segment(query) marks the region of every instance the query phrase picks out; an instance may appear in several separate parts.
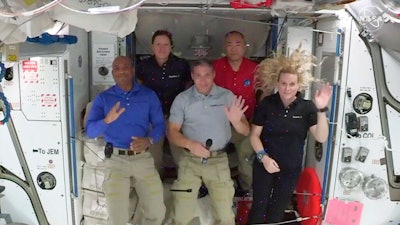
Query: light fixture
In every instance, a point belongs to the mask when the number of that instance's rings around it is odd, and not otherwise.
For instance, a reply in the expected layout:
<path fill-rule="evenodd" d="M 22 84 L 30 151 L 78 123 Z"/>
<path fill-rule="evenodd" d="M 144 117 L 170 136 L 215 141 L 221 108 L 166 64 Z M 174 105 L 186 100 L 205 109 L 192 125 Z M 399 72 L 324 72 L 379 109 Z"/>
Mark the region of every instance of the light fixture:
<path fill-rule="evenodd" d="M 392 12 L 397 14 L 400 13 L 400 0 L 381 0 L 384 6 L 386 7 Z"/>
<path fill-rule="evenodd" d="M 207 49 L 211 48 L 210 41 L 211 43 L 211 37 L 208 35 L 194 35 L 192 38 L 190 48 L 195 49 Z"/>

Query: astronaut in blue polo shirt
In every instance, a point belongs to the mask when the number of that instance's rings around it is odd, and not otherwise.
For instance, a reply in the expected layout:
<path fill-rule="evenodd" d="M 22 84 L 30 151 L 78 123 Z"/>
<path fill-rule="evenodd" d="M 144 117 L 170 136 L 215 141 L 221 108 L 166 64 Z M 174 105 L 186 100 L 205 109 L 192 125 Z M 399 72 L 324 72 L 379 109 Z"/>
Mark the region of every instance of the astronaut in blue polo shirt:
<path fill-rule="evenodd" d="M 116 85 L 113 86 L 97 95 L 93 102 L 87 122 L 86 135 L 91 139 L 102 135 L 111 148 L 111 154 L 105 159 L 104 163 L 107 170 L 103 187 L 107 203 L 107 208 L 109 216 L 108 225 L 126 225 L 129 221 L 131 213 L 129 208 L 130 178 L 135 179 L 135 188 L 143 209 L 143 225 L 160 225 L 164 218 L 166 209 L 163 203 L 163 189 L 160 177 L 155 167 L 153 158 L 148 149 L 152 143 L 156 142 L 163 138 L 165 130 L 165 124 L 160 102 L 157 96 L 152 90 L 134 82 L 134 69 L 131 59 L 125 56 L 118 56 L 112 64 L 112 72 Z"/>

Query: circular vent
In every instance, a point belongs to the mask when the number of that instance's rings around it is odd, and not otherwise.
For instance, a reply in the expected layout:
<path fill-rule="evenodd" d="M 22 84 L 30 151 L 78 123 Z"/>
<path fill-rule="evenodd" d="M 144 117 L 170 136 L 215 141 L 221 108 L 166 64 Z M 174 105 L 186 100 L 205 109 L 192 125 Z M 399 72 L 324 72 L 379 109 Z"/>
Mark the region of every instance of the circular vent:
<path fill-rule="evenodd" d="M 385 196 L 385 195 L 387 191 L 387 186 L 384 180 L 380 178 L 376 177 L 375 177 L 372 175 L 371 177 L 367 177 L 363 186 L 363 190 L 366 196 L 370 199 L 375 200 L 380 199 Z"/>
<path fill-rule="evenodd" d="M 363 174 L 358 170 L 353 168 L 347 167 L 342 169 L 339 175 L 339 180 L 342 187 L 346 190 L 347 190 L 351 191 L 359 188 L 362 184 L 364 179 L 363 178 Z"/>

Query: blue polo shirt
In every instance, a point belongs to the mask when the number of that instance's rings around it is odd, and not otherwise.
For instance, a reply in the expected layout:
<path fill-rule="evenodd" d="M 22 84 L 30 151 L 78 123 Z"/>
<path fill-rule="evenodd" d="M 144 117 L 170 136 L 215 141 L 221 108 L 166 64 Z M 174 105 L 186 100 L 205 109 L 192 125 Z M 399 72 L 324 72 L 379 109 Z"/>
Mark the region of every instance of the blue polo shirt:
<path fill-rule="evenodd" d="M 106 142 L 112 143 L 114 147 L 125 148 L 129 148 L 132 140 L 131 136 L 144 137 L 152 137 L 155 143 L 159 141 L 163 137 L 165 130 L 165 124 L 160 102 L 156 94 L 151 90 L 135 82 L 134 87 L 131 91 L 127 92 L 115 85 L 97 95 L 93 102 L 88 118 L 86 130 L 86 135 L 90 138 L 94 138 L 103 135 Z M 124 107 L 125 111 L 120 115 L 118 119 L 109 124 L 104 123 L 104 119 L 107 114 L 118 101 L 120 102 L 120 107 Z"/>
<path fill-rule="evenodd" d="M 260 102 L 255 111 L 252 123 L 263 127 L 260 137 L 264 147 L 268 153 L 278 164 L 282 172 L 283 171 L 301 168 L 302 164 L 304 143 L 310 127 L 317 124 L 317 110 L 315 105 L 312 101 L 303 99 L 300 95 L 300 93 L 297 93 L 297 98 L 287 107 L 285 107 L 278 93 L 266 97 Z"/>
<path fill-rule="evenodd" d="M 191 72 L 189 63 L 184 59 L 178 57 L 171 54 L 166 62 L 161 66 L 159 66 L 156 60 L 154 55 L 148 58 L 139 61 L 136 67 L 136 77 L 142 81 L 144 85 L 150 88 L 155 91 L 159 98 L 161 102 L 164 114 L 169 116 L 170 109 L 173 101 L 177 95 L 185 89 L 185 84 L 191 80 Z"/>

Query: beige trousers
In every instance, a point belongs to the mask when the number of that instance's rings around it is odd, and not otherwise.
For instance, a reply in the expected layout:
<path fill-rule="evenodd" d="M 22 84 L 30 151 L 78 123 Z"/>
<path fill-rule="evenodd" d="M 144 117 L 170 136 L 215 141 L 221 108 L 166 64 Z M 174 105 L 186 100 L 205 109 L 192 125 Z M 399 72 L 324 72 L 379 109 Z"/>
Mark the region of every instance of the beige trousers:
<path fill-rule="evenodd" d="M 149 147 L 149 151 L 153 157 L 154 161 L 155 167 L 162 177 L 163 173 L 163 166 L 164 149 L 164 145 L 165 137 L 164 137 L 157 142 Z M 183 149 L 171 143 L 169 143 L 171 153 L 173 160 L 176 165 L 178 165 L 178 163 L 183 151 Z M 168 124 L 168 120 L 165 120 L 166 124 L 167 126 Z"/>
<path fill-rule="evenodd" d="M 105 180 L 103 184 L 103 191 L 106 197 L 107 209 L 109 215 L 108 224 L 113 225 L 125 225 L 129 222 L 131 213 L 128 209 L 129 207 L 129 199 L 131 179 L 132 177 L 134 179 L 136 191 L 139 197 L 139 203 L 143 212 L 143 218 L 140 224 L 143 225 L 161 225 L 164 218 L 166 209 L 163 200 L 163 186 L 159 175 L 154 166 L 153 158 L 149 152 L 147 152 L 137 155 L 123 156 L 113 154 L 110 158 L 104 161 L 106 169 Z"/>
<path fill-rule="evenodd" d="M 163 147 L 164 145 L 165 137 L 163 137 L 159 142 L 154 144 L 149 147 L 149 151 L 153 157 L 155 166 L 158 171 L 161 172 L 163 167 L 163 159 L 164 151 Z M 169 143 L 172 156 L 175 164 L 178 165 L 179 160 L 182 155 L 183 149 L 171 143 Z"/>
<path fill-rule="evenodd" d="M 254 152 L 254 151 L 250 143 L 249 135 L 248 137 L 244 136 L 238 133 L 232 126 L 231 132 L 232 132 L 231 142 L 234 144 L 237 152 L 238 160 L 239 183 L 243 190 L 249 190 L 251 189 L 252 181 L 252 162 L 249 160 Z"/>
<path fill-rule="evenodd" d="M 194 217 L 194 213 L 196 209 L 198 191 L 203 181 L 209 192 L 215 217 L 215 225 L 235 225 L 235 217 L 232 209 L 233 203 L 234 189 L 230 174 L 230 170 L 226 153 L 221 154 L 215 157 L 209 158 L 207 164 L 201 164 L 201 158 L 193 156 L 190 153 L 184 152 L 179 162 L 178 177 L 170 189 L 181 190 L 182 191 L 174 191 L 173 194 L 175 206 L 174 221 L 176 225 L 187 225 Z"/>

